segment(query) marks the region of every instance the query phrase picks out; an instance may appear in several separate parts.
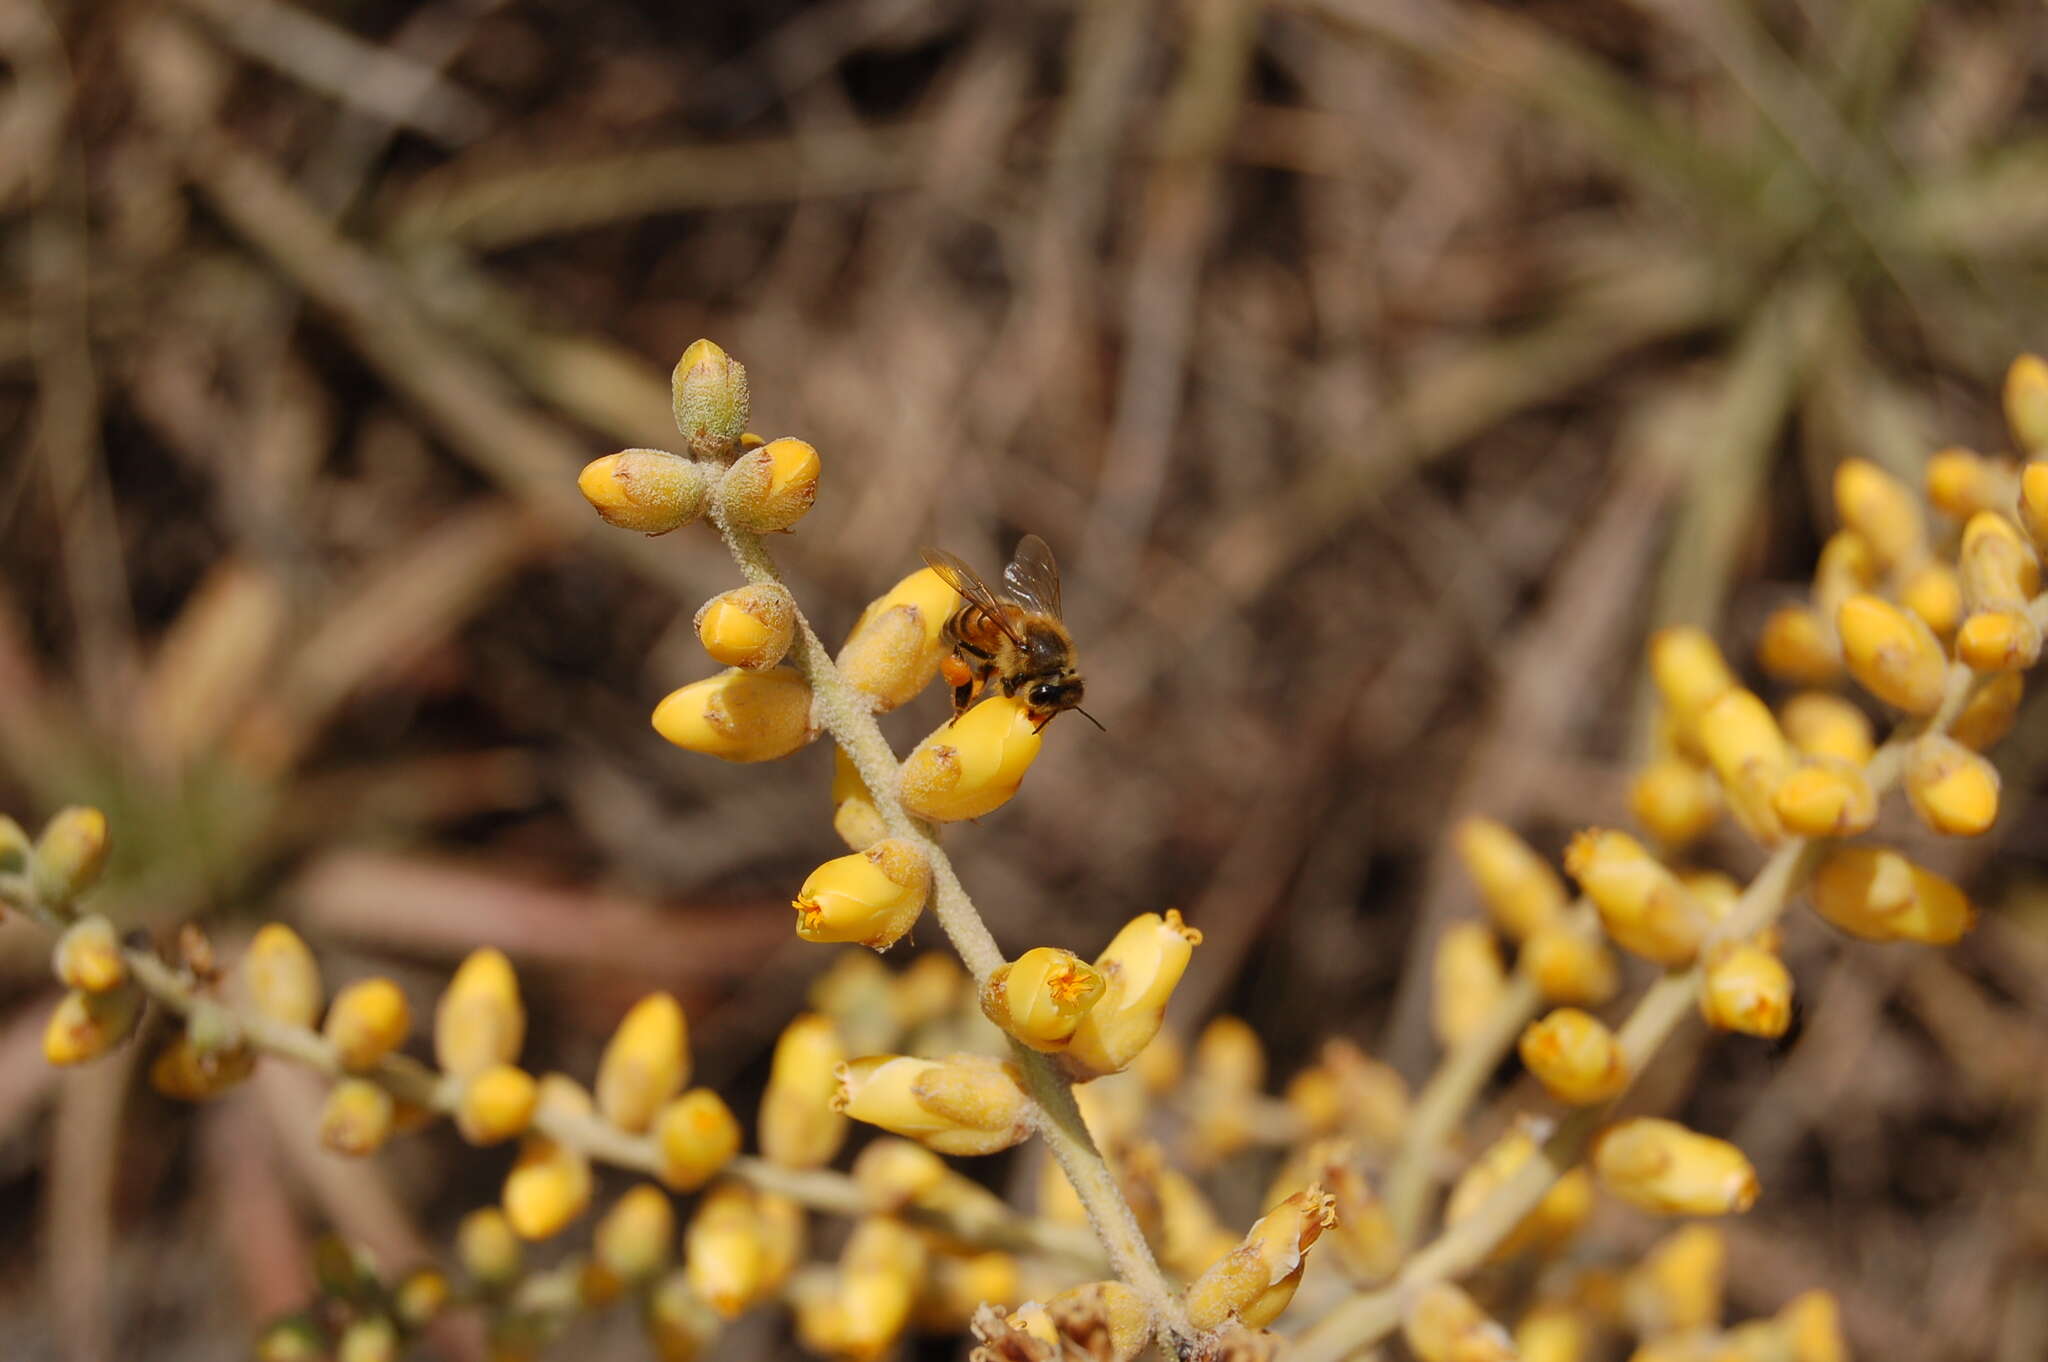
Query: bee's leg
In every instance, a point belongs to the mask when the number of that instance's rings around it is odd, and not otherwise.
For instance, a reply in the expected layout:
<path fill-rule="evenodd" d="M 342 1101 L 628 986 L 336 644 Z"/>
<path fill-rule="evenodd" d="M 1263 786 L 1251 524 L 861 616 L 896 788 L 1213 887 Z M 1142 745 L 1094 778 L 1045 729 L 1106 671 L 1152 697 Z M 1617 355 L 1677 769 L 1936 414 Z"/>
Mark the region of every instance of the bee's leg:
<path fill-rule="evenodd" d="M 953 690 L 953 707 L 955 720 L 969 707 L 976 684 L 976 671 L 957 653 L 952 653 L 943 658 L 940 665 L 941 676 Z"/>

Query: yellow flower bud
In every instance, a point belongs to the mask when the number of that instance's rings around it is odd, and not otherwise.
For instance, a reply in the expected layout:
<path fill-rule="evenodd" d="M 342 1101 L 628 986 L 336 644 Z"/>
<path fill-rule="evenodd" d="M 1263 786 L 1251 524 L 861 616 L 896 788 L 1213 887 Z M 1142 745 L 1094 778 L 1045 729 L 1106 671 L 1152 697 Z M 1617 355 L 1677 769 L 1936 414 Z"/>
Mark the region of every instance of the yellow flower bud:
<path fill-rule="evenodd" d="M 839 1087 L 837 1069 L 846 1056 L 831 1019 L 817 1014 L 803 1014 L 791 1021 L 778 1040 L 759 1113 L 758 1138 L 763 1158 L 787 1168 L 821 1167 L 835 1156 L 844 1138 L 846 1121 L 832 1104 Z"/>
<path fill-rule="evenodd" d="M 809 875 L 792 904 L 797 913 L 796 931 L 803 939 L 816 942 L 857 942 L 879 951 L 888 949 L 908 932 L 920 916 L 929 897 L 931 882 L 930 860 L 921 846 L 904 839 L 887 837 L 864 850 L 830 860 Z"/>
<path fill-rule="evenodd" d="M 229 1091 L 247 1078 L 254 1069 L 255 1052 L 244 1043 L 236 1043 L 224 1046 L 196 1044 L 189 1028 L 177 1036 L 159 1052 L 150 1068 L 151 1085 L 160 1093 L 175 1100 L 194 1102 L 210 1100 Z"/>
<path fill-rule="evenodd" d="M 1774 1318 L 1791 1344 L 1791 1362 L 1849 1362 L 1848 1347 L 1841 1328 L 1839 1307 L 1829 1291 L 1816 1289 L 1801 1293 L 1785 1305 Z"/>
<path fill-rule="evenodd" d="M 408 1272 L 398 1283 L 392 1292 L 392 1309 L 399 1323 L 407 1329 L 417 1331 L 432 1322 L 446 1306 L 452 1293 L 446 1273 L 435 1267 L 421 1267 Z"/>
<path fill-rule="evenodd" d="M 1865 831 L 1876 821 L 1878 799 L 1861 767 L 1831 757 L 1812 757 L 1800 762 L 1778 785 L 1772 797 L 1773 810 L 1785 832 L 1804 837 L 1846 837 Z"/>
<path fill-rule="evenodd" d="M 1176 1090 L 1182 1080 L 1186 1066 L 1186 1047 L 1178 1035 L 1163 1029 L 1140 1050 L 1129 1066 L 1129 1071 L 1138 1079 L 1140 1090 L 1151 1097 L 1161 1096 Z"/>
<path fill-rule="evenodd" d="M 1102 994 L 1081 1020 L 1061 1056 L 1062 1065 L 1078 1082 L 1116 1072 L 1127 1066 L 1157 1036 L 1169 998 L 1184 973 L 1201 933 L 1185 925 L 1176 909 L 1164 914 L 1142 914 L 1126 924 L 1094 963 L 1105 984 Z"/>
<path fill-rule="evenodd" d="M 467 1274 L 481 1285 L 501 1288 L 519 1274 L 523 1252 L 520 1241 L 503 1212 L 494 1206 L 486 1206 L 466 1214 L 459 1224 L 456 1237 L 457 1256 Z"/>
<path fill-rule="evenodd" d="M 932 821 L 956 821 L 981 817 L 1006 803 L 1015 793 L 1043 743 L 1039 729 L 1022 697 L 992 696 L 929 735 L 903 764 L 901 795 L 907 810 Z"/>
<path fill-rule="evenodd" d="M 1837 511 L 1844 525 L 1868 542 L 1881 562 L 1888 566 L 1914 562 L 1925 552 L 1924 526 L 1918 502 L 1910 486 L 1867 460 L 1851 458 L 1837 466 L 1834 479 L 1834 493 Z"/>
<path fill-rule="evenodd" d="M 1664 848 L 1679 848 L 1692 844 L 1712 828 L 1722 809 L 1721 789 L 1707 772 L 1686 758 L 1674 755 L 1653 760 L 1639 772 L 1630 789 L 1630 809 L 1638 821 Z"/>
<path fill-rule="evenodd" d="M 1322 1183 L 1332 1196 L 1336 1221 L 1329 1238 L 1340 1265 L 1356 1285 L 1372 1285 L 1388 1279 L 1399 1267 L 1404 1249 L 1388 1210 L 1348 1147 L 1336 1144 L 1316 1161 Z"/>
<path fill-rule="evenodd" d="M 1722 1315 L 1727 1251 L 1725 1238 L 1718 1226 L 1690 1223 L 1657 1243 L 1622 1283 L 1622 1306 L 1632 1331 L 1644 1337 L 1659 1337 L 1713 1328 Z"/>
<path fill-rule="evenodd" d="M 1988 830 L 1998 814 L 2000 782 L 1997 770 L 1989 761 L 1965 745 L 1941 734 L 1926 734 L 1914 743 L 1907 765 L 1904 784 L 1912 806 L 1922 821 L 1939 834 L 1954 836 L 1977 836 Z"/>
<path fill-rule="evenodd" d="M 2048 463 L 2034 462 L 2026 465 L 2021 471 L 2019 496 L 2017 508 L 2019 519 L 2036 547 L 2048 547 Z"/>
<path fill-rule="evenodd" d="M 1867 845 L 1835 848 L 1816 870 L 1809 889 L 1816 910 L 1829 922 L 1852 935 L 1875 941 L 1908 940 L 1937 945 L 1954 944 L 1975 924 L 1975 910 L 1961 890 L 1951 882 L 1911 862 L 1895 851 Z"/>
<path fill-rule="evenodd" d="M 1925 488 L 1929 502 L 1945 515 L 1961 521 L 1981 511 L 1998 509 L 2012 504 L 2015 489 L 2010 465 L 1993 461 L 1963 447 L 1948 447 L 1930 456 L 1924 471 Z"/>
<path fill-rule="evenodd" d="M 603 456 L 588 463 L 578 476 L 578 490 L 609 525 L 654 536 L 668 533 L 695 520 L 706 509 L 711 483 L 703 469 L 684 458 L 658 450 L 637 448 Z"/>
<path fill-rule="evenodd" d="M 2004 415 L 2020 454 L 2029 456 L 2048 449 L 2048 365 L 2037 355 L 2023 353 L 2014 360 L 2007 371 L 2003 392 Z"/>
<path fill-rule="evenodd" d="M 323 1146 L 335 1152 L 356 1157 L 365 1157 L 381 1149 L 392 1132 L 395 1113 L 394 1100 L 387 1090 L 367 1079 L 343 1078 L 330 1089 L 319 1121 L 319 1137 Z"/>
<path fill-rule="evenodd" d="M 712 659 L 725 665 L 758 671 L 777 665 L 788 653 L 795 636 L 796 609 L 794 599 L 785 587 L 775 582 L 747 584 L 709 599 L 693 618 L 698 638 Z"/>
<path fill-rule="evenodd" d="M 1407 1303 L 1402 1322 L 1403 1339 L 1418 1362 L 1518 1362 L 1513 1339 L 1461 1288 L 1449 1282 L 1437 1282 L 1421 1290 Z"/>
<path fill-rule="evenodd" d="M 2042 646 L 2041 630 L 2024 611 L 2002 609 L 1977 612 L 1966 619 L 1956 637 L 1956 654 L 1959 660 L 1981 674 L 2026 670 L 2038 661 Z"/>
<path fill-rule="evenodd" d="M 676 746 L 736 763 L 750 763 L 780 759 L 802 749 L 818 732 L 811 719 L 812 698 L 809 686 L 793 668 L 779 666 L 759 673 L 735 668 L 673 691 L 658 704 L 651 719 L 657 733 Z"/>
<path fill-rule="evenodd" d="M 1536 934 L 1525 943 L 1516 963 L 1519 969 L 1534 981 L 1546 1002 L 1593 1006 L 1609 1001 L 1618 991 L 1620 983 L 1618 964 L 1611 952 L 1599 941 L 1567 927 L 1553 927 Z"/>
<path fill-rule="evenodd" d="M 1761 699 L 1746 689 L 1731 688 L 1701 714 L 1696 729 L 1699 741 L 1723 787 L 1732 813 L 1751 835 L 1768 846 L 1784 835 L 1772 798 L 1790 771 L 1791 751 L 1772 714 Z"/>
<path fill-rule="evenodd" d="M 1823 685 L 1833 680 L 1842 671 L 1839 645 L 1829 620 L 1811 605 L 1784 605 L 1767 616 L 1759 636 L 1756 659 L 1764 671 L 1775 679 L 1799 685 Z"/>
<path fill-rule="evenodd" d="M 833 826 L 844 842 L 854 851 L 864 851 L 888 835 L 888 828 L 868 789 L 844 749 L 835 746 L 835 770 L 831 797 L 834 808 Z"/>
<path fill-rule="evenodd" d="M 539 1090 L 536 1081 L 526 1072 L 510 1064 L 497 1064 L 478 1072 L 463 1083 L 453 1120 L 464 1139 L 479 1146 L 496 1144 L 526 1133 L 538 1104 Z"/>
<path fill-rule="evenodd" d="M 1186 1289 L 1186 1305 L 1190 1324 L 1200 1332 L 1216 1329 L 1233 1319 L 1246 1328 L 1262 1328 L 1276 1319 L 1293 1297 L 1306 1264 L 1306 1252 L 1335 1221 L 1334 1198 L 1320 1186 L 1312 1186 L 1287 1198 L 1257 1221 L 1240 1244 L 1213 1264 Z"/>
<path fill-rule="evenodd" d="M 524 1141 L 517 1159 L 503 1186 L 502 1204 L 510 1225 L 521 1238 L 536 1241 L 553 1237 L 587 1209 L 593 1190 L 593 1176 L 589 1162 L 581 1152 L 541 1136 L 529 1135 Z"/>
<path fill-rule="evenodd" d="M 509 1065 L 517 1061 L 524 1039 L 525 1015 L 512 965 L 502 952 L 489 946 L 472 951 L 459 966 L 436 1006 L 434 1038 L 436 1059 L 442 1070 L 460 1080 L 496 1066 Z"/>
<path fill-rule="evenodd" d="M 1619 1123 L 1603 1133 L 1593 1150 L 1593 1169 L 1607 1190 L 1641 1208 L 1659 1214 L 1709 1216 L 1745 1211 L 1753 1204 L 1759 1189 L 1754 1170 L 1739 1149 L 1725 1141 L 1699 1134 L 1675 1122 L 1658 1118 L 1638 1118 Z"/>
<path fill-rule="evenodd" d="M 410 1025 L 410 1009 L 402 990 L 389 978 L 375 977 L 352 984 L 337 995 L 325 1021 L 324 1032 L 343 1068 L 359 1073 L 373 1068 L 404 1040 Z"/>
<path fill-rule="evenodd" d="M 1823 692 L 1799 692 L 1784 703 L 1780 715 L 1780 724 L 1787 738 L 1803 756 L 1828 757 L 1860 767 L 1866 764 L 1876 749 L 1870 721 L 1855 704 L 1839 696 Z"/>
<path fill-rule="evenodd" d="M 280 923 L 267 923 L 255 933 L 241 961 L 241 980 L 248 1000 L 256 1011 L 288 1025 L 310 1028 L 318 1021 L 324 1001 L 324 988 L 317 963 L 302 939 L 290 928 Z"/>
<path fill-rule="evenodd" d="M 1050 1052 L 1064 1048 L 1085 1015 L 1104 993 L 1104 980 L 1100 974 L 1068 950 L 1039 946 L 992 972 L 980 989 L 980 1005 L 984 1014 L 1001 1029 L 1035 1050 Z"/>
<path fill-rule="evenodd" d="M 60 911 L 94 885 L 104 868 L 110 845 L 107 818 L 99 809 L 72 805 L 59 811 L 45 826 L 35 844 L 31 866 L 31 884 L 39 898 L 49 906 Z"/>
<path fill-rule="evenodd" d="M 75 920 L 60 936 L 53 952 L 53 968 L 58 980 L 69 988 L 91 993 L 104 992 L 119 986 L 129 977 L 118 933 L 109 920 L 100 914 L 92 914 Z"/>
<path fill-rule="evenodd" d="M 1898 587 L 1899 602 L 1906 610 L 1919 617 L 1939 637 L 1945 639 L 1955 632 L 1963 614 L 1963 596 L 1960 576 L 1954 568 L 1941 560 L 1930 559 L 1903 576 Z"/>
<path fill-rule="evenodd" d="M 1558 1008 L 1526 1027 L 1521 1035 L 1518 1049 L 1525 1065 L 1553 1097 L 1572 1105 L 1590 1105 L 1611 1099 L 1625 1089 L 1631 1075 L 1614 1034 L 1600 1020 L 1576 1008 Z"/>
<path fill-rule="evenodd" d="M 1702 976 L 1699 1001 L 1702 1016 L 1712 1027 L 1771 1039 L 1783 1035 L 1790 1024 L 1793 984 L 1789 971 L 1774 952 L 1754 943 L 1730 943 L 1717 949 Z"/>
<path fill-rule="evenodd" d="M 1947 662 L 1933 631 L 1917 616 L 1909 615 L 1874 595 L 1855 595 L 1842 602 L 1837 619 L 1847 665 L 1857 682 L 1882 701 L 1913 715 L 1927 715 L 1939 706 L 1944 684 Z"/>
<path fill-rule="evenodd" d="M 1506 969 L 1492 931 L 1477 921 L 1449 925 L 1439 938 L 1433 961 L 1431 1012 L 1433 1031 L 1439 1043 L 1447 1048 L 1454 1048 L 1487 1018 L 1505 986 Z"/>
<path fill-rule="evenodd" d="M 1691 743 L 1694 722 L 1707 706 L 1737 684 L 1717 645 L 1704 631 L 1691 627 L 1671 627 L 1660 630 L 1650 638 L 1648 653 L 1652 678 L 1682 742 Z"/>
<path fill-rule="evenodd" d="M 877 710 L 892 710 L 919 694 L 934 677 L 949 647 L 944 635 L 944 625 L 961 604 L 961 597 L 934 571 L 927 566 L 907 576 L 862 611 L 836 661 L 845 681 L 874 699 Z"/>
<path fill-rule="evenodd" d="M 1950 736 L 1972 750 L 1983 751 L 2004 737 L 2013 725 L 2024 690 L 2024 681 L 2019 673 L 2007 672 L 1980 678 L 1950 729 Z"/>
<path fill-rule="evenodd" d="M 1454 845 L 1464 867 L 1473 880 L 1490 915 L 1501 930 L 1517 943 L 1560 920 L 1569 898 L 1561 880 L 1547 862 L 1507 827 L 1491 819 L 1472 817 L 1461 820 L 1454 831 Z"/>
<path fill-rule="evenodd" d="M 649 1340 L 656 1362 L 694 1362 L 708 1350 L 717 1335 L 718 1319 L 695 1290 L 685 1269 L 675 1269 L 661 1277 L 646 1295 L 644 1317 Z"/>
<path fill-rule="evenodd" d="M 651 1184 L 642 1183 L 629 1190 L 604 1214 L 595 1230 L 593 1244 L 597 1261 L 622 1282 L 633 1283 L 649 1279 L 666 1268 L 671 1260 L 676 1232 L 675 1210 L 667 1194 Z"/>
<path fill-rule="evenodd" d="M 885 1356 L 907 1328 L 919 1285 L 926 1273 L 927 1254 L 923 1240 L 912 1230 L 887 1216 L 869 1216 L 857 1223 L 841 1256 L 834 1324 L 836 1354 L 862 1362 Z"/>
<path fill-rule="evenodd" d="M 1624 948 L 1669 968 L 1688 964 L 1695 955 L 1708 925 L 1706 914 L 1672 872 L 1625 834 L 1606 830 L 1590 830 L 1577 835 L 1566 851 L 1565 868 L 1594 904 L 1609 935 Z"/>
<path fill-rule="evenodd" d="M 1556 1249 L 1572 1237 L 1590 1213 L 1592 1201 L 1590 1181 L 1583 1169 L 1574 1168 L 1560 1177 L 1536 1207 L 1502 1239 L 1490 1257 L 1497 1262 L 1531 1249 Z M 1454 1225 L 1477 1213 L 1499 1187 L 1512 1178 L 1538 1151 L 1538 1142 L 1529 1128 L 1519 1123 L 1486 1149 L 1459 1178 L 1444 1206 L 1445 1225 Z"/>
<path fill-rule="evenodd" d="M 691 453 L 699 459 L 725 459 L 741 441 L 750 415 L 750 397 L 746 369 L 712 341 L 700 338 L 687 346 L 671 375 L 673 417 Z"/>
<path fill-rule="evenodd" d="M 725 472 L 717 487 L 720 509 L 727 522 L 742 530 L 760 533 L 788 530 L 809 511 L 817 495 L 821 463 L 815 448 L 803 440 L 784 436 L 741 454 Z"/>
<path fill-rule="evenodd" d="M 870 1141 L 855 1159 L 850 1173 L 873 1210 L 894 1214 L 920 1202 L 944 1184 L 952 1174 L 942 1159 L 930 1150 L 909 1140 L 883 1137 Z"/>
<path fill-rule="evenodd" d="M 1830 537 L 1822 547 L 1814 573 L 1812 594 L 1816 605 L 1824 615 L 1832 616 L 1837 613 L 1842 602 L 1850 596 L 1875 590 L 1886 574 L 1875 550 L 1864 537 L 1852 530 L 1844 530 Z"/>
<path fill-rule="evenodd" d="M 654 1132 L 659 1163 L 657 1174 L 668 1187 L 680 1191 L 692 1191 L 704 1185 L 738 1154 L 742 1134 L 733 1112 L 716 1092 L 702 1087 L 690 1090 L 664 1106 L 655 1121 Z"/>
<path fill-rule="evenodd" d="M 105 992 L 87 993 L 76 990 L 68 991 L 52 1014 L 44 1032 L 43 1049 L 48 1063 L 61 1066 L 86 1062 L 99 1057 L 128 1036 L 139 1017 L 143 1000 L 142 991 L 131 983 Z"/>
<path fill-rule="evenodd" d="M 840 1065 L 833 1108 L 852 1118 L 916 1140 L 940 1153 L 952 1155 L 988 1154 L 1013 1146 L 1029 1136 L 1029 1105 L 1014 1067 L 986 1056 L 960 1054 L 942 1061 L 890 1055 L 869 1056 Z"/>
<path fill-rule="evenodd" d="M 682 1089 L 690 1070 L 686 1022 L 680 1003 L 663 991 L 641 998 L 622 1020 L 603 1053 L 594 1090 L 598 1108 L 611 1123 L 635 1134 L 649 1129 L 661 1107 Z"/>
<path fill-rule="evenodd" d="M 768 1249 L 761 1217 L 753 1195 L 745 1187 L 729 1182 L 717 1185 L 702 1197 L 684 1233 L 685 1271 L 695 1292 L 723 1319 L 733 1319 L 775 1286 L 769 1277 Z"/>
<path fill-rule="evenodd" d="M 336 1347 L 335 1362 L 395 1362 L 399 1355 L 400 1342 L 395 1325 L 384 1316 L 370 1316 L 351 1321 L 343 1331 Z"/>
<path fill-rule="evenodd" d="M 1583 1362 L 1592 1355 L 1592 1324 L 1583 1312 L 1569 1304 L 1554 1301 L 1539 1303 L 1528 1310 L 1517 1324 L 1512 1337 L 1520 1362 Z"/>

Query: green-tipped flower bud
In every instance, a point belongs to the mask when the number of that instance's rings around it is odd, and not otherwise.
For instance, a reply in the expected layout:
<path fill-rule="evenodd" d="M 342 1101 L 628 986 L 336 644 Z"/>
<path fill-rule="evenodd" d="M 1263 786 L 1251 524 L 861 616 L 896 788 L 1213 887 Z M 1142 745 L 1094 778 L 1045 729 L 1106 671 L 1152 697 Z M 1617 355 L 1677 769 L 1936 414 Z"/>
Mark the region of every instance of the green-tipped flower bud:
<path fill-rule="evenodd" d="M 707 339 L 698 339 L 685 350 L 672 375 L 672 404 L 675 421 L 692 455 L 701 459 L 728 459 L 745 431 L 750 411 L 748 383 L 744 367 L 729 356 L 719 345 Z"/>
<path fill-rule="evenodd" d="M 33 886 L 40 897 L 52 907 L 62 909 L 91 887 L 103 870 L 109 846 L 109 834 L 106 816 L 96 808 L 74 806 L 63 809 L 47 823 L 35 845 L 32 869 Z"/>

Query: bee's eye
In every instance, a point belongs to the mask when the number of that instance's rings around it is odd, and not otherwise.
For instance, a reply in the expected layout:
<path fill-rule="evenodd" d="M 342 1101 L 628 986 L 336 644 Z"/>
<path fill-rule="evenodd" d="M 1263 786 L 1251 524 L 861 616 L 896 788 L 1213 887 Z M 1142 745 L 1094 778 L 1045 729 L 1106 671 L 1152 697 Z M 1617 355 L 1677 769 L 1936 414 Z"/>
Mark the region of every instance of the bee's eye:
<path fill-rule="evenodd" d="M 1030 703 L 1037 706 L 1049 706 L 1057 702 L 1059 692 L 1057 687 L 1050 683 L 1041 683 L 1033 686 L 1028 698 Z"/>

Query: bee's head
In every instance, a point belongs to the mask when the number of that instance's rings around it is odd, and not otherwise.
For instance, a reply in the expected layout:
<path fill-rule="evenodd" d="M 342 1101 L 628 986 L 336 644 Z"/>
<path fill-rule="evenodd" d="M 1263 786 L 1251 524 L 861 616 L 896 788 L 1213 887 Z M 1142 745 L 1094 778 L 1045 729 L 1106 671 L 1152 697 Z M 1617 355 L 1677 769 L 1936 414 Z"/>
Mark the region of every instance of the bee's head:
<path fill-rule="evenodd" d="M 1036 682 L 1027 689 L 1026 700 L 1031 709 L 1048 714 L 1080 706 L 1084 692 L 1083 681 L 1077 676 L 1068 676 L 1063 678 Z"/>

